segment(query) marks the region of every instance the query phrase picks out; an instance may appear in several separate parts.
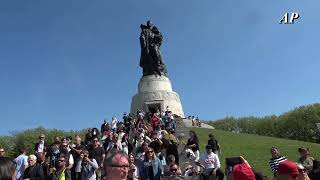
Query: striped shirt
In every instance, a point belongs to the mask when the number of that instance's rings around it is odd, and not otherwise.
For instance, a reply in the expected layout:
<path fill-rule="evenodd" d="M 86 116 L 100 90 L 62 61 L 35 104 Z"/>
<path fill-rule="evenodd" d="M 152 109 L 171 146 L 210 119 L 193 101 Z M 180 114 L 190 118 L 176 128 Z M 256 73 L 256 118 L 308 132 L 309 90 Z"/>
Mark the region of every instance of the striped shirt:
<path fill-rule="evenodd" d="M 276 158 L 271 158 L 269 162 L 270 167 L 273 172 L 277 171 L 279 163 L 281 163 L 283 161 L 287 160 L 286 157 L 282 156 L 280 156 Z"/>

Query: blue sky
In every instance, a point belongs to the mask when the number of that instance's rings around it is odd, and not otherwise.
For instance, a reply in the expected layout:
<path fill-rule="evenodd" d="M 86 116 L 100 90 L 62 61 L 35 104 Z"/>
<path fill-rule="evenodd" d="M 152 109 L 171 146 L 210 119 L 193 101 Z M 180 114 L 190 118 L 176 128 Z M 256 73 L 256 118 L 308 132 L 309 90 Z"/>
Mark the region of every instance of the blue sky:
<path fill-rule="evenodd" d="M 319 102 L 320 90 L 320 57 L 319 53 L 320 31 L 320 17 L 318 13 L 319 1 L 277 0 L 262 1 L 252 0 L 232 1 L 228 0 L 222 1 L 171 1 L 111 1 L 59 0 L 51 1 L 41 0 L 13 1 L 0 1 L 0 130 L 0 134 L 8 134 L 17 130 L 41 126 L 50 128 L 75 129 L 97 126 L 106 118 L 111 119 L 112 114 L 120 117 L 124 111 L 129 111 L 132 96 L 137 92 L 137 85 L 141 76 L 141 71 L 139 67 L 140 49 L 139 43 L 140 25 L 150 18 L 163 34 L 164 40 L 161 50 L 175 91 L 179 93 L 186 115 L 196 115 L 205 120 L 222 118 L 226 116 L 261 116 L 274 114 L 278 115 L 301 105 Z M 281 25 L 277 23 L 285 12 L 300 12 L 300 18 L 294 25 Z"/>

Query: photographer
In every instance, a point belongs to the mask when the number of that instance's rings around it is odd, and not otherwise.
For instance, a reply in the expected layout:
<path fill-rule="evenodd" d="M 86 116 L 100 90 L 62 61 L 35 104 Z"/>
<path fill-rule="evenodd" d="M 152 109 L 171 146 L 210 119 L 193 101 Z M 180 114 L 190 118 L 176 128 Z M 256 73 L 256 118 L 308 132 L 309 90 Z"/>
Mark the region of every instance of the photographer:
<path fill-rule="evenodd" d="M 227 180 L 240 180 L 244 179 L 249 180 L 256 180 L 254 171 L 253 170 L 247 161 L 241 156 L 240 157 L 234 158 L 226 158 L 226 170 Z"/>
<path fill-rule="evenodd" d="M 91 157 L 89 157 L 89 153 L 87 150 L 83 150 L 80 155 L 80 158 L 77 164 L 76 169 L 77 172 L 80 172 L 80 180 L 96 180 L 96 175 L 95 170 L 99 168 L 96 160 Z"/>

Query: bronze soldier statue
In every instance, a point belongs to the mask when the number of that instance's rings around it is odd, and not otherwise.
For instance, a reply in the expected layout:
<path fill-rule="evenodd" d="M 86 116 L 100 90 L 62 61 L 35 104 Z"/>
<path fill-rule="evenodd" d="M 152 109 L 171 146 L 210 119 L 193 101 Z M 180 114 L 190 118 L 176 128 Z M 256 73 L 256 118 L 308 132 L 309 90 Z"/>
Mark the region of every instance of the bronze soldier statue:
<path fill-rule="evenodd" d="M 167 72 L 166 67 L 162 59 L 160 51 L 160 48 L 163 38 L 161 33 L 155 25 L 154 27 L 151 21 L 147 21 L 147 25 L 145 25 L 141 24 L 141 31 L 140 40 L 141 50 L 140 65 L 143 69 L 143 76 L 152 75 L 162 75 L 167 76 Z"/>

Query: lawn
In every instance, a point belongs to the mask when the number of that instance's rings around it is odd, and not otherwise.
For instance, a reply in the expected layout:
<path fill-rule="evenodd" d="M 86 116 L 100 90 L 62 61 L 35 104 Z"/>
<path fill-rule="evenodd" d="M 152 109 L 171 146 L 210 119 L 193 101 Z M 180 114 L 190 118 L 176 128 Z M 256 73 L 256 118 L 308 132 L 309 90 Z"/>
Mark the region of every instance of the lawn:
<path fill-rule="evenodd" d="M 225 157 L 232 157 L 243 156 L 256 171 L 260 171 L 269 177 L 272 177 L 272 173 L 268 164 L 270 157 L 270 149 L 273 145 L 279 148 L 282 155 L 293 161 L 297 161 L 298 157 L 299 157 L 298 148 L 302 146 L 307 147 L 310 149 L 311 154 L 315 159 L 319 159 L 320 155 L 320 145 L 318 144 L 292 140 L 253 135 L 247 134 L 239 134 L 218 130 L 195 128 L 191 128 L 196 131 L 200 141 L 200 151 L 205 153 L 205 146 L 207 143 L 209 133 L 214 134 L 220 145 L 222 152 L 220 156 L 219 156 L 223 172 L 225 165 Z"/>

